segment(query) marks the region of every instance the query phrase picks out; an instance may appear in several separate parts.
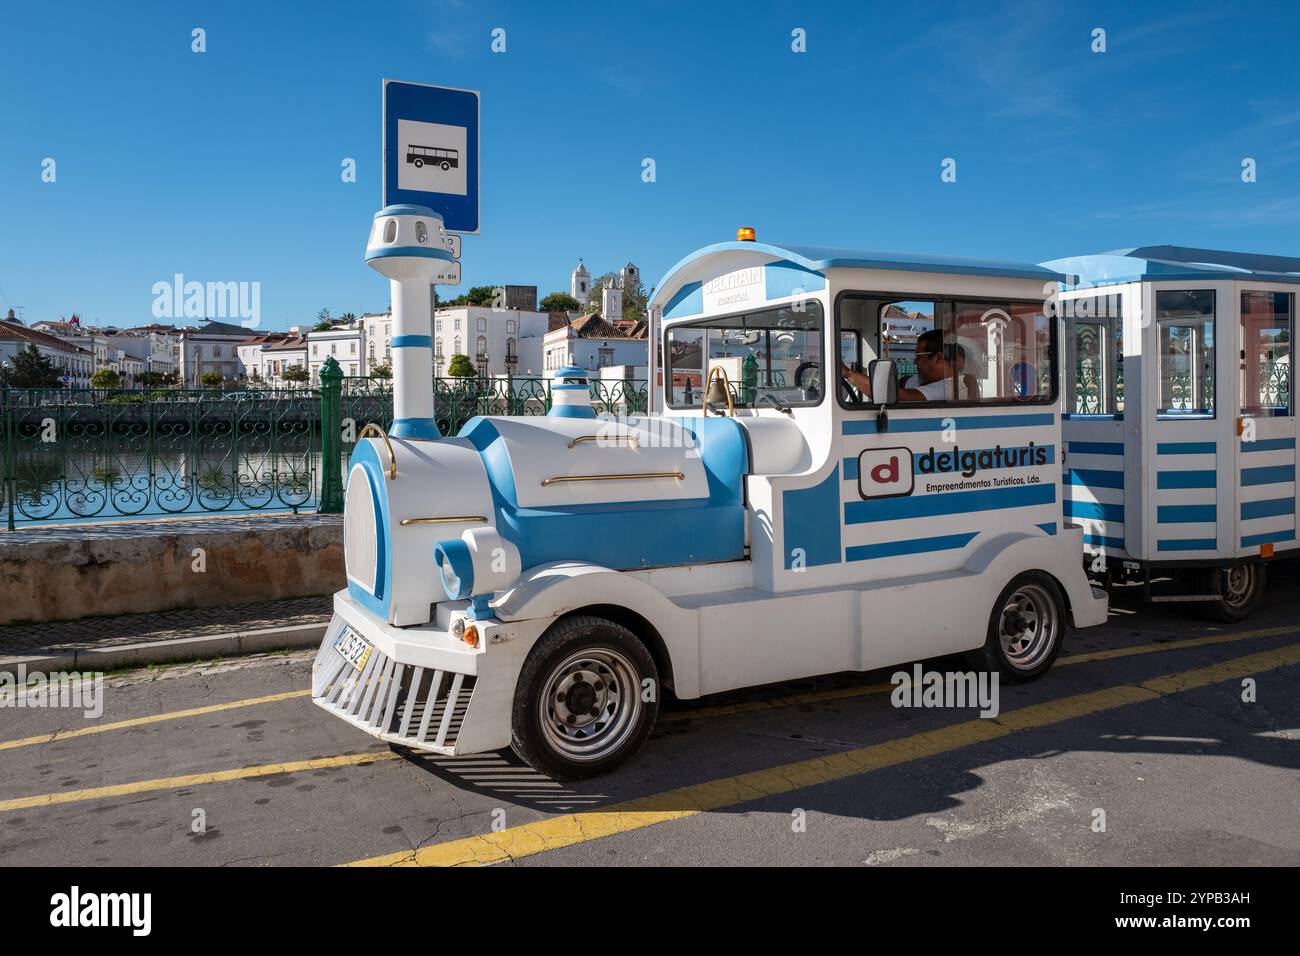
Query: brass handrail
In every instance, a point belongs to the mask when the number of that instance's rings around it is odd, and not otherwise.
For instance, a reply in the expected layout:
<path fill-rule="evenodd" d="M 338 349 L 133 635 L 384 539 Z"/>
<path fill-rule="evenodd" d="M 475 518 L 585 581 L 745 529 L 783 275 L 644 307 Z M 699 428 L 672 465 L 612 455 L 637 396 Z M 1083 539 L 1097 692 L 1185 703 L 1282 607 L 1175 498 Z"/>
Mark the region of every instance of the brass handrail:
<path fill-rule="evenodd" d="M 605 435 L 588 435 L 575 438 L 567 445 L 571 449 L 583 443 L 605 441 L 616 442 L 621 440 L 625 440 L 635 449 L 639 449 L 639 442 L 638 437 L 634 434 L 629 433 L 627 434 Z"/>
<path fill-rule="evenodd" d="M 372 422 L 365 425 L 357 437 L 358 441 L 373 435 L 382 439 L 388 453 L 389 463 L 387 474 L 390 481 L 396 479 L 397 469 L 395 455 L 389 438 L 380 426 Z"/>
<path fill-rule="evenodd" d="M 484 516 L 451 516 L 447 517 L 425 517 L 400 519 L 399 526 L 431 524 L 456 523 L 485 523 L 488 519 Z"/>
<path fill-rule="evenodd" d="M 595 475 L 559 476 L 545 479 L 540 483 L 544 486 L 548 486 L 554 483 L 611 480 L 650 479 L 665 478 L 684 479 L 684 474 L 678 470 L 670 472 L 657 472 Z"/>
<path fill-rule="evenodd" d="M 724 367 L 716 364 L 709 372 L 702 394 L 702 416 L 707 418 L 709 411 L 709 404 L 708 395 L 710 387 L 715 378 L 721 377 L 722 388 L 726 397 L 727 410 L 726 415 L 734 418 L 734 406 L 729 379 Z"/>

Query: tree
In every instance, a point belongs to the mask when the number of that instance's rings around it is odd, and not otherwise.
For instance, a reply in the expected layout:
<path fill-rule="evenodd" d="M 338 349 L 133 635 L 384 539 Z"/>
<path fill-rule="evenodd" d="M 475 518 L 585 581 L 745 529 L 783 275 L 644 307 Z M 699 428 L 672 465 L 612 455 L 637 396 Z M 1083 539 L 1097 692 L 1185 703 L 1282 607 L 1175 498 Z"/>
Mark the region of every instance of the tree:
<path fill-rule="evenodd" d="M 155 371 L 147 371 L 140 374 L 137 378 L 138 384 L 144 387 L 158 387 L 170 384 L 169 379 L 169 374 L 175 373 L 163 373 Z"/>
<path fill-rule="evenodd" d="M 469 356 L 464 354 L 454 354 L 451 358 L 448 368 L 448 375 L 454 377 L 472 377 L 477 374 L 477 370 L 471 361 Z"/>
<path fill-rule="evenodd" d="M 580 302 L 570 294 L 562 292 L 555 292 L 546 296 L 540 303 L 539 312 L 575 312 L 580 311 L 582 307 Z"/>
<path fill-rule="evenodd" d="M 306 382 L 310 379 L 307 371 L 302 365 L 294 364 L 285 368 L 282 373 L 282 377 L 287 381 L 292 382 Z"/>
<path fill-rule="evenodd" d="M 329 309 L 326 306 L 319 311 L 316 318 L 318 326 L 323 325 L 327 327 L 333 323 L 332 315 Z"/>
<path fill-rule="evenodd" d="M 383 363 L 373 367 L 370 372 L 370 377 L 381 379 L 391 379 L 392 375 L 392 368 L 390 363 Z"/>
<path fill-rule="evenodd" d="M 485 306 L 490 307 L 495 304 L 497 292 L 501 287 L 489 285 L 472 287 L 467 292 L 456 298 L 441 304 L 446 307 L 469 306 Z"/>
<path fill-rule="evenodd" d="M 199 377 L 199 381 L 202 385 L 212 388 L 222 386 L 224 379 L 220 372 L 214 371 L 208 371 L 203 373 Z"/>
<path fill-rule="evenodd" d="M 16 353 L 12 360 L 12 366 L 0 366 L 0 386 L 19 388 L 56 388 L 62 386 L 62 370 L 55 366 L 51 360 L 37 349 L 35 345 L 29 344 L 25 349 Z"/>
<path fill-rule="evenodd" d="M 640 320 L 645 318 L 647 313 L 648 297 L 639 277 L 631 288 L 626 286 L 623 289 L 621 316 L 602 316 L 608 321 L 619 319 Z M 602 300 L 601 291 L 619 281 L 620 273 L 608 272 L 594 279 L 591 286 L 593 308 L 600 309 Z"/>
<path fill-rule="evenodd" d="M 356 321 L 356 315 L 350 312 L 346 312 L 339 316 L 338 321 L 340 324 L 349 325 Z"/>
<path fill-rule="evenodd" d="M 108 368 L 100 368 L 93 375 L 90 383 L 92 388 L 101 389 L 117 389 L 121 387 L 121 382 L 119 374 L 115 370 Z"/>

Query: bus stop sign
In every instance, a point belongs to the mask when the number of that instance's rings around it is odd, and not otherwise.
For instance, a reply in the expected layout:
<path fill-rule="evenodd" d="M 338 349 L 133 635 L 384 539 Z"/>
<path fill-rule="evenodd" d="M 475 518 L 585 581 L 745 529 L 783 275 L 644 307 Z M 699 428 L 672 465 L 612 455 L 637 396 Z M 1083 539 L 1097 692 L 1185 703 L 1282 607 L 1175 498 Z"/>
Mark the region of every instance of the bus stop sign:
<path fill-rule="evenodd" d="M 443 215 L 445 230 L 470 234 L 479 232 L 480 117 L 479 92 L 385 79 L 383 83 L 383 206 L 406 204 L 426 206 Z"/>

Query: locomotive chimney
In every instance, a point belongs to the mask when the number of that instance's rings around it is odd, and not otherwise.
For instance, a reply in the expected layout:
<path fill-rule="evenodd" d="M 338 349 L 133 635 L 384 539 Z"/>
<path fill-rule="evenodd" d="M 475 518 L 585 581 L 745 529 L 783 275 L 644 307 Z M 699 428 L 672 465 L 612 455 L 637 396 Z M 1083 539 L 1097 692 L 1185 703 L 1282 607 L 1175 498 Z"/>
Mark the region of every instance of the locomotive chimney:
<path fill-rule="evenodd" d="M 389 434 L 396 439 L 434 439 L 441 436 L 434 418 L 432 314 L 431 282 L 453 258 L 444 230 L 442 217 L 427 207 L 415 205 L 391 205 L 376 213 L 366 251 L 366 263 L 391 281 L 394 419 Z"/>

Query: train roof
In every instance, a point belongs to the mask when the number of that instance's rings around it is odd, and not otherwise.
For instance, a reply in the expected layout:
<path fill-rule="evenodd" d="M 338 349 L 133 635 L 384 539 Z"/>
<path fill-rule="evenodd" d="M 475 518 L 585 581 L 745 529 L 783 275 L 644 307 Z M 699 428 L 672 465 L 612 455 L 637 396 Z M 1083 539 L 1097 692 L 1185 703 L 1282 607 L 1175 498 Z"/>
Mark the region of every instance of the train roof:
<path fill-rule="evenodd" d="M 796 244 L 776 244 L 752 241 L 729 241 L 710 245 L 697 250 L 676 263 L 665 275 L 665 281 L 684 268 L 705 258 L 728 252 L 762 252 L 792 262 L 806 269 L 817 272 L 838 268 L 850 268 L 1032 279 L 1048 281 L 1061 278 L 1059 274 L 1044 266 L 1012 260 L 973 258 L 922 253 L 910 253 L 852 249 Z"/>
<path fill-rule="evenodd" d="M 1073 285 L 1092 287 L 1137 281 L 1196 279 L 1239 279 L 1300 284 L 1300 258 L 1166 245 L 1158 245 L 1117 250 L 1091 255 L 1062 258 L 1041 264 L 1071 277 Z"/>

